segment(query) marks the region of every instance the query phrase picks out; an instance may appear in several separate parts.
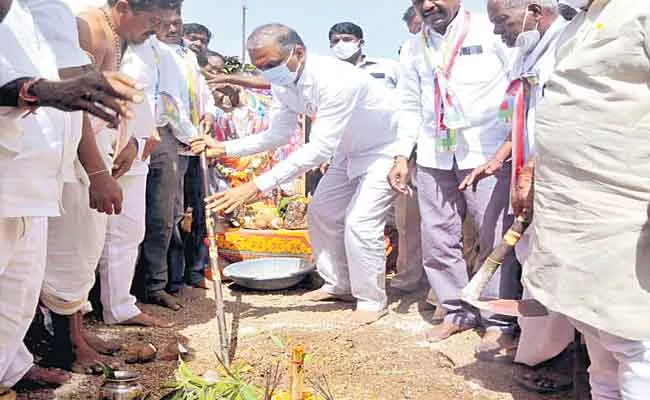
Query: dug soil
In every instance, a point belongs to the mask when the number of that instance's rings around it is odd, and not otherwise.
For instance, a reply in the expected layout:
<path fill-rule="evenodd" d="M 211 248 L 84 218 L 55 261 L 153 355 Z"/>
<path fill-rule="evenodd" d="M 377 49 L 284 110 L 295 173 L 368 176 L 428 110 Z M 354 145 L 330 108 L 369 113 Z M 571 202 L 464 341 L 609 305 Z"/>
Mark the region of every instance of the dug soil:
<path fill-rule="evenodd" d="M 518 367 L 510 364 L 482 362 L 474 358 L 474 347 L 480 342 L 480 332 L 467 331 L 439 344 L 429 344 L 424 339 L 424 332 L 431 327 L 433 308 L 424 302 L 426 291 L 390 299 L 390 314 L 371 326 L 353 327 L 345 321 L 352 311 L 352 305 L 344 303 L 307 304 L 298 297 L 308 289 L 305 285 L 288 291 L 268 293 L 249 291 L 233 286 L 226 289 L 226 309 L 231 330 L 234 364 L 247 366 L 251 381 L 262 385 L 264 370 L 285 356 L 278 346 L 278 338 L 286 344 L 303 343 L 310 355 L 306 370 L 307 376 L 329 386 L 335 399 L 340 400 L 502 400 L 573 399 L 570 393 L 554 396 L 543 396 L 529 393 L 519 388 L 512 378 Z M 153 343 L 159 350 L 179 341 L 190 351 L 189 367 L 198 374 L 219 369 L 214 353 L 219 343 L 212 292 L 193 288 L 187 293 L 185 306 L 179 313 L 150 306 L 141 306 L 153 314 L 175 321 L 178 325 L 171 329 L 111 327 L 88 320 L 88 328 L 107 339 L 118 339 L 127 347 L 140 343 Z M 96 399 L 103 378 L 75 375 L 71 383 L 56 390 L 25 391 L 19 394 L 18 399 Z M 127 365 L 127 369 L 140 372 L 140 383 L 157 399 L 169 391 L 163 388 L 172 379 L 178 366 L 177 362 L 156 361 L 143 365 Z M 118 354 L 116 361 L 122 360 Z"/>

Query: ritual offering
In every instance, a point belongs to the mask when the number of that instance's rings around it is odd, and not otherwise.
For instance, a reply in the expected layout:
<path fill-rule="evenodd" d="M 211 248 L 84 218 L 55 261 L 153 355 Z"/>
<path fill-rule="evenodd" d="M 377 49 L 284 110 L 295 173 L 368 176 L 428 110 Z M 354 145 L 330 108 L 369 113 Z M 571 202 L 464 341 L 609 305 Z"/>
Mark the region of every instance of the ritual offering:
<path fill-rule="evenodd" d="M 112 371 L 109 375 L 105 376 L 105 380 L 99 391 L 99 400 L 143 400 L 145 396 L 142 386 L 138 382 L 139 376 L 137 373 L 128 371 Z"/>

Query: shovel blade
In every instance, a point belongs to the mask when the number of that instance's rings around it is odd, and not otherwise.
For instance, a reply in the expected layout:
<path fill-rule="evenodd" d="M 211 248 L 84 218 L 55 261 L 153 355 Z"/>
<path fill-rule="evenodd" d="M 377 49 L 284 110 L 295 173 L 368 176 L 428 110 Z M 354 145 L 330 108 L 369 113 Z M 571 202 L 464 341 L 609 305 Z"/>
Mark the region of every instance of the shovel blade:
<path fill-rule="evenodd" d="M 533 299 L 523 300 L 509 300 L 505 299 L 487 300 L 480 300 L 462 299 L 466 302 L 479 309 L 502 315 L 517 317 L 527 317 L 529 318 L 544 317 L 548 315 L 548 309 L 538 301 Z"/>

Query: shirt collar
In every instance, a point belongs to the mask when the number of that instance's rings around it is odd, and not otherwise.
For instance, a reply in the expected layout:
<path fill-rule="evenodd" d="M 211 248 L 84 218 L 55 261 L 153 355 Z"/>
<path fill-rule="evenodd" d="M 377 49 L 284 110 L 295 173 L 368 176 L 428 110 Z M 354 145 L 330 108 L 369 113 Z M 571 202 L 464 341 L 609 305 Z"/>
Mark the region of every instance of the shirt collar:
<path fill-rule="evenodd" d="M 541 38 L 539 42 L 530 54 L 526 58 L 526 65 L 531 69 L 546 52 L 554 41 L 558 38 L 568 23 L 565 19 L 558 15 L 556 21 L 554 21 Z"/>

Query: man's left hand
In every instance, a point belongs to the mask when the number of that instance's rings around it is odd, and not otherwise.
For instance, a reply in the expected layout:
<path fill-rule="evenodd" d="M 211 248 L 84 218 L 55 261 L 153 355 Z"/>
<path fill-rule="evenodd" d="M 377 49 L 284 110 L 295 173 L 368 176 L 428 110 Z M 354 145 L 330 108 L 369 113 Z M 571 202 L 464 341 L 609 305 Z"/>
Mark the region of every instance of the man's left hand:
<path fill-rule="evenodd" d="M 533 212 L 534 182 L 534 165 L 531 163 L 524 167 L 516 183 L 513 188 L 512 205 L 515 216 L 523 216 L 529 220 L 532 218 Z"/>
<path fill-rule="evenodd" d="M 128 172 L 131 167 L 137 156 L 138 150 L 138 146 L 136 141 L 133 137 L 122 151 L 118 155 L 114 161 L 113 169 L 112 170 L 112 174 L 115 179 L 118 179 Z"/>
<path fill-rule="evenodd" d="M 217 193 L 207 198 L 206 199 L 206 208 L 209 213 L 214 213 L 224 211 L 226 214 L 234 212 L 237 208 L 245 204 L 256 196 L 259 192 L 258 188 L 252 181 L 245 184 L 219 193 Z"/>

